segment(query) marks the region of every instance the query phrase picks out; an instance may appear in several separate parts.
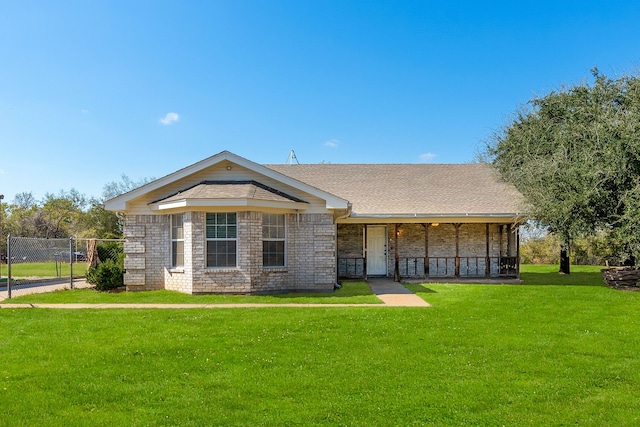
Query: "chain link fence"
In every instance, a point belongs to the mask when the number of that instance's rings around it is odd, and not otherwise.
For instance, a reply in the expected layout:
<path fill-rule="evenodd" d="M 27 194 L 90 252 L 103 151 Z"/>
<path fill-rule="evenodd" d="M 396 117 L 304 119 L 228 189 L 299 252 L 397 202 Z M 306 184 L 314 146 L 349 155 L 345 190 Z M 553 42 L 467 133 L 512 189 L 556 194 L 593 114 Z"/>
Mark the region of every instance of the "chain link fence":
<path fill-rule="evenodd" d="M 123 245 L 125 240 L 111 239 L 94 239 L 78 238 L 56 239 L 32 238 L 8 236 L 7 241 L 7 276 L 6 283 L 0 282 L 0 288 L 6 286 L 7 298 L 28 292 L 35 287 L 55 286 L 65 288 L 92 287 L 84 280 L 89 267 L 95 267 L 101 262 L 107 259 L 120 260 L 124 257 Z"/>

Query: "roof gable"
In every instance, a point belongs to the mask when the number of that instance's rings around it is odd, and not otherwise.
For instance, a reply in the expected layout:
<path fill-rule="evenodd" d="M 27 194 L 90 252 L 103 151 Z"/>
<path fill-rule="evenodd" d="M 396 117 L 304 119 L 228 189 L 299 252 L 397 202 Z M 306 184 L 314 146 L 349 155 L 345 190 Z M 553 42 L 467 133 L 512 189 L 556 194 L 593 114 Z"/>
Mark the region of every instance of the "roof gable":
<path fill-rule="evenodd" d="M 208 206 L 245 206 L 283 208 L 296 208 L 308 203 L 300 199 L 277 190 L 256 181 L 204 181 L 166 197 L 149 203 L 156 210 L 183 208 L 189 206 L 203 207 Z"/>
<path fill-rule="evenodd" d="M 349 202 L 337 196 L 274 170 L 253 162 L 227 151 L 223 151 L 215 155 L 179 170 L 105 202 L 105 209 L 116 211 L 126 211 L 128 203 L 160 189 L 171 185 L 221 163 L 226 162 L 240 166 L 261 175 L 319 198 L 325 201 L 327 209 L 347 209 Z M 226 168 L 231 169 L 231 165 Z"/>

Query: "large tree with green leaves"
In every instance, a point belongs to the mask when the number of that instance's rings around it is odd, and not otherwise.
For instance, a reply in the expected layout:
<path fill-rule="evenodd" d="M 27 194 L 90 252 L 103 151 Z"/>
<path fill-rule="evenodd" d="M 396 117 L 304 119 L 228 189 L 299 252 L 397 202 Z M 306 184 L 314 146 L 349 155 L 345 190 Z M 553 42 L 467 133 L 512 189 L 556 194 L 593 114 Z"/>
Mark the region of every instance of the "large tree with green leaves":
<path fill-rule="evenodd" d="M 88 198 L 73 188 L 69 192 L 61 191 L 57 194 L 47 193 L 43 200 L 37 201 L 31 192 L 17 193 L 12 203 L 2 203 L 2 218 L 3 231 L 14 236 L 50 238 L 82 237 L 103 238 L 122 238 L 122 219 L 113 212 L 104 210 L 103 204 L 106 200 L 145 184 L 152 179 L 144 178 L 138 181 L 134 181 L 122 174 L 122 180 L 108 183 L 104 186 L 102 198 Z M 6 238 L 0 235 L 0 247 L 6 247 Z"/>
<path fill-rule="evenodd" d="M 631 256 L 640 253 L 640 94 L 640 79 L 636 76 L 624 76 L 612 79 L 593 69 L 593 81 L 563 88 L 534 99 L 517 111 L 513 119 L 489 139 L 484 155 L 499 171 L 505 180 L 515 185 L 525 197 L 530 216 L 539 224 L 558 236 L 562 241 L 561 260 L 561 272 L 569 273 L 568 250 L 572 239 L 604 230 L 609 232 L 625 254 Z"/>

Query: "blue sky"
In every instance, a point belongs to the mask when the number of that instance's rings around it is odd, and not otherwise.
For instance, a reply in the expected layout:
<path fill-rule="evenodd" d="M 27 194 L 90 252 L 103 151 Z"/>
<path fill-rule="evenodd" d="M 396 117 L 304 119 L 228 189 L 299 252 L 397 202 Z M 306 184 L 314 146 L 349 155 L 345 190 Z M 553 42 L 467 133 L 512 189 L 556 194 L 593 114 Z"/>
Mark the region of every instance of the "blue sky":
<path fill-rule="evenodd" d="M 301 163 L 468 163 L 483 140 L 505 123 L 518 106 L 565 84 L 586 82 L 594 65 L 609 76 L 638 71 L 640 63 L 640 1 L 299 1 L 148 1 L 136 0 L 114 1 L 0 1 L 0 190 L 10 202 L 17 192 L 32 192 L 35 198 L 73 188 L 89 196 L 100 196 L 104 185 L 126 174 L 131 178 L 160 177 L 226 149 L 260 163 L 284 163 L 292 148 Z"/>

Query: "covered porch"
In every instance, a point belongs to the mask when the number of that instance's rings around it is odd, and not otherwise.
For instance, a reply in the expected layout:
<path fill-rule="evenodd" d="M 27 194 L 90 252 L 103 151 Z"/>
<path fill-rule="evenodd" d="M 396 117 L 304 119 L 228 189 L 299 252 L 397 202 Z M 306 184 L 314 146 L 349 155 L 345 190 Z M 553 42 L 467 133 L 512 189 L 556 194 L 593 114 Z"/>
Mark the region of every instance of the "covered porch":
<path fill-rule="evenodd" d="M 481 280 L 495 281 L 519 279 L 519 227 L 517 223 L 464 223 L 460 222 L 442 223 L 431 222 L 423 223 L 397 223 L 337 224 L 337 274 L 339 280 L 350 278 L 389 277 L 397 281 L 415 279 L 438 280 L 442 279 L 453 280 Z"/>

